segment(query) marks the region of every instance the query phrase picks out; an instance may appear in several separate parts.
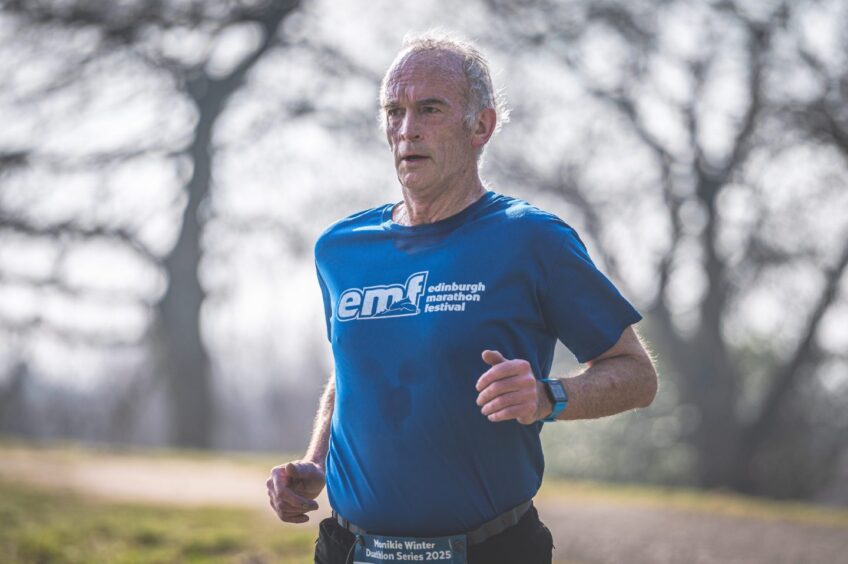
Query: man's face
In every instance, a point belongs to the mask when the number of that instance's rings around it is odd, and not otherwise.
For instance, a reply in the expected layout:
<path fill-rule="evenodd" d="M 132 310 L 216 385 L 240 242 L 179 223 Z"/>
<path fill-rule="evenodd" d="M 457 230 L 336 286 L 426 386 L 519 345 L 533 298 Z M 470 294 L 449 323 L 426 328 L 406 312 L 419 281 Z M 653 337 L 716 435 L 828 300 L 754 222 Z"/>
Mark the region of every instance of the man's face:
<path fill-rule="evenodd" d="M 423 52 L 413 55 L 394 70 L 386 86 L 384 105 L 387 139 L 391 148 L 399 181 L 406 188 L 415 192 L 438 192 L 452 188 L 457 181 L 462 181 L 470 170 L 476 170 L 476 149 L 473 134 L 464 126 L 463 119 L 467 104 L 467 83 L 458 58 L 436 52 Z"/>

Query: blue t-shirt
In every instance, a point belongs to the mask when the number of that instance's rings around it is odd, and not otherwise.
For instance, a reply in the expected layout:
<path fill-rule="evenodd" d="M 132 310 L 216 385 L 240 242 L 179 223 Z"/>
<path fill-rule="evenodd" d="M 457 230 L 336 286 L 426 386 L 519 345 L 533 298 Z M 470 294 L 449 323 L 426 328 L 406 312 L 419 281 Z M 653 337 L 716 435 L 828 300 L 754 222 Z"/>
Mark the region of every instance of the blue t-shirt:
<path fill-rule="evenodd" d="M 507 359 L 527 359 L 537 378 L 549 377 L 557 337 L 583 362 L 596 357 L 615 344 L 624 329 L 642 318 L 592 262 L 575 231 L 556 216 L 513 198 L 489 192 L 459 213 L 436 223 L 408 227 L 391 221 L 392 204 L 360 212 L 331 225 L 320 237 L 315 248 L 316 266 L 324 300 L 328 334 L 335 360 L 336 395 L 327 463 L 327 487 L 331 506 L 343 516 L 371 533 L 402 536 L 437 536 L 466 532 L 533 497 L 541 484 L 544 464 L 539 434 L 543 424 L 522 425 L 516 421 L 491 423 L 476 404 L 476 381 L 489 367 L 480 356 L 485 349 L 499 350 Z"/>

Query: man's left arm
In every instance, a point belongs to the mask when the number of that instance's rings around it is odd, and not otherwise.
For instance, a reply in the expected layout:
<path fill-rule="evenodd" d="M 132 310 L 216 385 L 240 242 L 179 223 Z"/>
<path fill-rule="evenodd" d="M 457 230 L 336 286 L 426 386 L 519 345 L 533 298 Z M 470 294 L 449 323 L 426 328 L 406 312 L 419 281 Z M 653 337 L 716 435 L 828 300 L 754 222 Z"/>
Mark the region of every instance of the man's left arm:
<path fill-rule="evenodd" d="M 658 380 L 656 370 L 650 357 L 636 332 L 631 326 L 625 329 L 616 344 L 598 357 L 587 362 L 588 368 L 576 377 L 560 379 L 569 397 L 567 408 L 556 418 L 562 420 L 592 419 L 611 415 L 636 408 L 649 406 L 655 397 L 658 389 Z M 551 412 L 552 406 L 542 386 L 540 397 L 540 410 L 544 413 L 539 417 L 545 417 Z"/>
<path fill-rule="evenodd" d="M 597 357 L 587 362 L 588 368 L 578 376 L 560 379 L 568 395 L 568 407 L 556 418 L 562 420 L 592 419 L 611 415 L 639 407 L 647 407 L 653 400 L 658 390 L 658 378 L 653 362 L 632 326 L 628 326 L 614 346 Z M 524 424 L 530 424 L 549 415 L 553 409 L 542 382 L 536 379 L 528 362 L 521 359 L 506 359 L 496 351 L 484 351 L 483 360 L 493 366 L 477 382 L 478 398 L 477 403 L 484 415 L 494 422 L 515 419 Z"/>

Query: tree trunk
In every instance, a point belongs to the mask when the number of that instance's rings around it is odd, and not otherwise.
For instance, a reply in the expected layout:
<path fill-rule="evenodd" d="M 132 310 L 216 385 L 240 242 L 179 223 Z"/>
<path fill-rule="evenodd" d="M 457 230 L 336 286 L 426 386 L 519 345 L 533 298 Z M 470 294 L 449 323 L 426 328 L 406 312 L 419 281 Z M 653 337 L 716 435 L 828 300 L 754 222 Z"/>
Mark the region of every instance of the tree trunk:
<path fill-rule="evenodd" d="M 699 335 L 690 350 L 688 376 L 682 379 L 682 397 L 688 403 L 699 407 L 702 422 L 692 436 L 692 445 L 697 452 L 696 474 L 702 487 L 725 487 L 735 481 L 738 457 L 740 453 L 740 426 L 736 410 L 736 399 L 735 387 L 731 379 L 728 360 L 721 347 L 703 335 Z"/>
<path fill-rule="evenodd" d="M 205 293 L 198 275 L 202 254 L 201 241 L 203 220 L 200 209 L 210 190 L 212 158 L 212 137 L 214 126 L 229 96 L 235 88 L 224 88 L 201 74 L 188 83 L 188 89 L 198 111 L 198 120 L 189 153 L 193 167 L 191 177 L 187 185 L 188 201 L 184 210 L 180 233 L 176 245 L 164 261 L 169 279 L 168 288 L 158 308 L 163 338 L 162 343 L 170 391 L 171 440 L 173 444 L 186 447 L 207 448 L 211 446 L 215 416 L 214 402 L 210 371 L 210 360 L 202 340 L 201 309 Z"/>
<path fill-rule="evenodd" d="M 212 428 L 215 418 L 209 370 L 210 362 L 201 336 L 201 309 L 205 294 L 199 279 L 199 267 L 202 254 L 201 243 L 202 226 L 198 211 L 208 192 L 211 175 L 209 154 L 211 139 L 211 129 L 217 115 L 201 112 L 192 148 L 193 172 L 187 188 L 189 198 L 183 214 L 182 226 L 177 243 L 164 262 L 169 278 L 167 290 L 158 308 L 163 338 L 162 342 L 171 398 L 171 440 L 175 445 L 204 448 L 211 446 Z"/>
<path fill-rule="evenodd" d="M 298 0 L 271 3 L 256 15 L 256 22 L 262 26 L 264 37 L 258 48 L 237 65 L 228 75 L 214 79 L 199 71 L 186 81 L 187 90 L 198 112 L 198 121 L 189 154 L 193 165 L 192 176 L 187 186 L 188 202 L 184 211 L 181 231 L 176 245 L 164 262 L 169 278 L 168 288 L 158 308 L 163 339 L 164 355 L 171 395 L 171 438 L 175 445 L 204 448 L 211 446 L 215 416 L 214 400 L 210 371 L 210 361 L 202 340 L 201 329 L 201 309 L 205 294 L 199 279 L 199 266 L 202 255 L 201 240 L 203 219 L 199 211 L 210 190 L 212 159 L 212 133 L 217 120 L 230 97 L 241 87 L 248 72 L 273 45 L 282 21 L 300 5 Z"/>

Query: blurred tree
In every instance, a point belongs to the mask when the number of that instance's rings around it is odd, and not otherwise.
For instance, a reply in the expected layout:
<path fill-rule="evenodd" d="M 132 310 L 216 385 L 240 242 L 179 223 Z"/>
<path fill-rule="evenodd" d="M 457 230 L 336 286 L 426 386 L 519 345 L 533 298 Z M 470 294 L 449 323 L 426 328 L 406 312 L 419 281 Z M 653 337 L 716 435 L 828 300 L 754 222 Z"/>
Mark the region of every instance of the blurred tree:
<path fill-rule="evenodd" d="M 19 96 L 18 104 L 30 110 L 61 90 L 96 88 L 85 80 L 87 73 L 111 58 L 120 57 L 122 66 L 136 65 L 159 74 L 166 73 L 195 117 L 189 138 L 175 147 L 139 146 L 86 155 L 49 155 L 35 148 L 0 151 L 0 173 L 10 175 L 24 168 L 58 167 L 67 171 L 82 169 L 94 170 L 108 163 L 124 161 L 142 155 L 158 154 L 173 159 L 188 172 L 179 227 L 173 246 L 162 253 L 148 247 L 143 232 L 146 226 L 130 215 L 127 225 L 90 222 L 81 217 L 51 223 L 33 206 L 11 209 L 14 199 L 8 190 L 0 204 L 0 230 L 16 235 L 56 241 L 65 247 L 79 240 L 110 240 L 132 248 L 143 260 L 166 271 L 166 288 L 154 305 L 156 314 L 152 327 L 162 365 L 156 368 L 168 381 L 172 438 L 176 445 L 202 447 L 210 446 L 215 416 L 209 356 L 201 335 L 201 307 L 206 294 L 200 280 L 204 210 L 212 182 L 213 135 L 217 121 L 252 69 L 269 51 L 286 43 L 281 24 L 299 8 L 300 0 L 248 1 L 143 0 L 117 3 L 89 0 L 52 2 L 13 0 L 3 4 L 3 14 L 16 28 L 11 38 L 23 52 L 22 61 L 27 62 L 26 46 L 54 33 L 68 39 L 72 47 L 54 53 L 64 63 L 47 69 L 47 79 L 38 87 Z M 33 329 L 54 332 L 66 338 L 114 344 L 123 340 L 113 335 L 82 335 L 77 330 L 64 331 L 37 318 L 22 321 L 4 320 L 6 330 L 27 331 Z M 46 285 L 71 294 L 81 293 L 55 272 L 52 279 L 17 279 L 8 272 L 2 277 L 26 284 Z M 74 53 L 74 43 L 87 46 Z"/>
<path fill-rule="evenodd" d="M 694 449 L 698 484 L 780 496 L 806 496 L 824 484 L 837 465 L 848 436 L 846 373 L 844 336 L 848 255 L 848 34 L 848 10 L 843 2 L 650 1 L 488 2 L 497 17 L 487 39 L 507 52 L 511 77 L 522 75 L 531 86 L 515 95 L 514 128 L 523 148 L 496 145 L 489 166 L 501 180 L 563 198 L 607 269 L 640 304 L 665 377 L 674 376 L 682 403 L 695 407 L 699 422 L 686 439 Z M 538 89 L 538 75 L 551 86 Z"/>
<path fill-rule="evenodd" d="M 781 495 L 806 495 L 826 480 L 844 446 L 847 426 L 845 341 L 834 328 L 845 326 L 848 207 L 846 152 L 846 9 L 837 1 L 572 0 L 568 2 L 480 0 L 479 6 L 454 6 L 457 27 L 468 30 L 505 63 L 515 118 L 487 152 L 487 173 L 504 191 L 567 207 L 565 215 L 587 237 L 592 253 L 640 306 L 663 367 L 661 393 L 679 389 L 680 399 L 662 396 L 651 411 L 669 410 L 645 427 L 635 424 L 638 413 L 611 419 L 613 425 L 633 427 L 607 441 L 603 465 L 628 458 L 615 451 L 637 443 L 643 458 L 662 464 L 675 437 L 692 444 L 699 484 Z M 323 5 L 313 18 L 326 27 L 309 36 L 312 57 L 288 65 L 299 43 L 296 4 L 283 2 L 138 1 L 115 4 L 80 0 L 67 2 L 5 2 L 0 13 L 0 34 L 10 73 L 0 93 L 17 118 L 4 126 L 0 148 L 0 255 L 12 248 L 55 247 L 50 265 L 35 275 L 0 266 L 0 282 L 7 297 L 15 286 L 41 288 L 75 298 L 93 297 L 126 319 L 126 301 L 159 313 L 142 328 L 153 328 L 171 391 L 175 442 L 208 445 L 213 416 L 209 355 L 201 338 L 200 307 L 217 288 L 207 259 L 224 247 L 221 223 L 241 233 L 258 228 L 293 239 L 299 256 L 309 254 L 299 224 L 344 216 L 339 200 L 351 199 L 350 211 L 374 205 L 375 194 L 395 194 L 384 145 L 374 134 L 373 101 L 382 68 L 367 68 L 377 51 L 388 60 L 402 29 L 427 25 L 423 6 L 379 19 L 395 5 Z M 40 190 L 67 191 L 81 171 L 104 173 L 113 163 L 152 159 L 155 170 L 171 168 L 181 189 L 173 198 L 175 213 L 145 205 L 169 179 L 153 182 L 134 200 L 125 189 L 111 216 L 95 210 L 104 192 L 59 198 L 55 209 L 40 205 Z M 168 276 L 148 292 L 111 291 L 69 280 L 58 266 L 83 242 L 109 241 Z M 210 201 L 213 162 L 228 137 L 235 140 L 236 176 L 269 159 L 250 152 L 267 130 L 304 116 L 308 119 L 289 130 L 285 154 L 264 169 L 276 187 L 281 161 L 301 189 L 274 202 L 234 179 Z M 108 89 L 103 74 L 131 84 L 104 114 L 127 110 L 122 129 L 132 129 L 131 99 L 157 100 L 158 123 L 127 142 L 93 111 L 84 118 L 91 125 L 59 151 L 55 133 L 33 142 L 34 124 L 57 120 Z M 64 340 L 110 345 L 132 342 L 133 330 L 82 332 L 45 306 L 46 315 L 0 319 L 7 335 L 48 334 Z M 216 124 L 261 58 L 284 70 L 264 81 L 253 97 L 268 99 L 241 112 L 214 142 Z M 30 383 L 21 370 L 0 395 L 0 405 L 11 405 Z M 222 221 L 212 214 L 249 200 L 248 213 Z M 303 402 L 287 391 L 284 398 L 264 398 L 273 410 Z M 369 33 L 344 34 L 354 13 Z M 120 407 L 132 410 L 137 393 L 130 386 Z M 111 176 L 102 182 L 115 186 L 133 179 Z M 268 58 L 275 47 L 285 45 L 285 56 Z M 443 20 L 443 6 L 435 2 L 431 10 Z M 260 370 L 261 360 L 241 370 Z M 105 278 L 109 264 L 94 271 Z"/>

